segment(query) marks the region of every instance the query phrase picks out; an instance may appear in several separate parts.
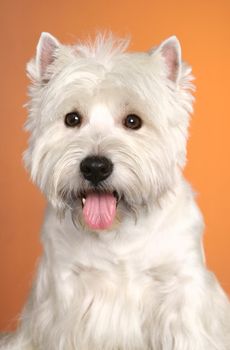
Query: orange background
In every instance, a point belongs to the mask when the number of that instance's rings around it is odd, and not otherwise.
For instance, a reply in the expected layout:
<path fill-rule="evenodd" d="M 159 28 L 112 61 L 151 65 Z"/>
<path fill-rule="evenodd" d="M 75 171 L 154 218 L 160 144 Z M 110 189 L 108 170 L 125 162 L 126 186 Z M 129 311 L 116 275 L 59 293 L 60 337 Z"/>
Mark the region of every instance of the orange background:
<path fill-rule="evenodd" d="M 191 136 L 188 147 L 189 164 L 184 172 L 198 193 L 198 202 L 204 214 L 207 227 L 205 234 L 205 247 L 208 265 L 217 275 L 226 291 L 230 294 L 230 276 L 229 272 L 230 258 L 229 250 L 230 246 L 230 166 L 229 162 L 230 140 L 230 4 L 229 0 L 151 0 L 136 1 L 132 0 L 70 0 L 63 1 L 42 0 L 38 1 L 28 0 L 1 0 L 0 9 L 1 63 L 0 68 L 1 110 L 0 163 L 2 167 L 0 212 L 1 218 L 0 245 L 0 278 L 1 282 L 0 309 L 0 329 L 8 330 L 15 327 L 17 317 L 27 296 L 41 250 L 39 242 L 39 234 L 45 202 L 38 190 L 31 183 L 22 165 L 21 156 L 26 147 L 27 135 L 21 130 L 26 117 L 26 110 L 21 107 L 26 101 L 26 87 L 28 82 L 25 73 L 25 64 L 33 55 L 41 31 L 49 31 L 63 42 L 72 43 L 78 38 L 83 38 L 99 29 L 110 29 L 118 35 L 122 36 L 130 33 L 133 39 L 131 49 L 138 50 L 146 50 L 172 34 L 176 34 L 181 41 L 183 57 L 192 64 L 197 87 L 195 111 L 190 131 Z"/>

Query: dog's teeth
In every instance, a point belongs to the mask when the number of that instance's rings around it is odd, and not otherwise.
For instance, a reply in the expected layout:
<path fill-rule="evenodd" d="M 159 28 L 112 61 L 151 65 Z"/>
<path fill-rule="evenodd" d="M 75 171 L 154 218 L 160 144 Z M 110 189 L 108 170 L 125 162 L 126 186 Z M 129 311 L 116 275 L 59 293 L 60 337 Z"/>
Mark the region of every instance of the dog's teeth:
<path fill-rule="evenodd" d="M 82 198 L 82 203 L 84 206 L 86 199 L 85 198 Z"/>

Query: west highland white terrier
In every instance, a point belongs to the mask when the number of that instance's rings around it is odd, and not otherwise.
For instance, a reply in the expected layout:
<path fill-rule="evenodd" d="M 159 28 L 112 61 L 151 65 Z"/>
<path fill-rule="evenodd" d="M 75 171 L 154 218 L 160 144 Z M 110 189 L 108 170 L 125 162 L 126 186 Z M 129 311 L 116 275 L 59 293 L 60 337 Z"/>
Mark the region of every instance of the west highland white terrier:
<path fill-rule="evenodd" d="M 1 349 L 9 350 L 230 350 L 230 302 L 214 277 L 206 268 L 202 244 L 203 219 L 194 199 L 194 193 L 182 174 L 186 159 L 186 142 L 188 134 L 189 115 L 192 111 L 192 82 L 191 68 L 182 62 L 180 43 L 174 35 L 147 53 L 127 53 L 128 40 L 114 39 L 112 35 L 97 35 L 95 42 L 81 43 L 74 46 L 65 46 L 48 33 L 43 33 L 38 44 L 36 57 L 28 65 L 28 73 L 32 81 L 30 89 L 29 118 L 26 126 L 31 135 L 25 161 L 33 180 L 45 194 L 49 202 L 42 233 L 44 251 L 31 295 L 22 315 L 20 325 L 15 335 L 2 338 Z"/>

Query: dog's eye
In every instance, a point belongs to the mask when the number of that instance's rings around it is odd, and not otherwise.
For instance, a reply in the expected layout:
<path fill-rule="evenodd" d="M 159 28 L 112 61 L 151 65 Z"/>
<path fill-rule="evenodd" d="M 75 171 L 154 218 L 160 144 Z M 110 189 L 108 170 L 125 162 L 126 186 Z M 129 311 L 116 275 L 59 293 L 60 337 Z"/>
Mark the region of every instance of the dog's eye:
<path fill-rule="evenodd" d="M 142 125 L 142 121 L 140 117 L 134 114 L 131 114 L 129 115 L 125 118 L 123 123 L 125 127 L 135 130 L 140 129 Z"/>
<path fill-rule="evenodd" d="M 81 115 L 77 112 L 72 112 L 67 114 L 66 113 L 65 120 L 65 125 L 69 127 L 73 127 L 80 126 L 82 121 L 82 119 Z"/>

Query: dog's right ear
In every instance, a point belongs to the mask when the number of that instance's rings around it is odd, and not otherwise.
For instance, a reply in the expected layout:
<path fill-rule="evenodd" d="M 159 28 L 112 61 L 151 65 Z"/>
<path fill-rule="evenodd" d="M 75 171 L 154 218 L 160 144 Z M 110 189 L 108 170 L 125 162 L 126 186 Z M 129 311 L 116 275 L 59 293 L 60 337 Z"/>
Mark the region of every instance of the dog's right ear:
<path fill-rule="evenodd" d="M 30 61 L 27 66 L 27 71 L 31 79 L 37 81 L 41 81 L 48 80 L 48 78 L 49 68 L 54 61 L 56 57 L 57 50 L 60 46 L 60 44 L 58 40 L 50 34 L 46 32 L 43 32 L 40 37 L 37 47 L 36 54 L 35 58 Z"/>
<path fill-rule="evenodd" d="M 57 49 L 58 49 L 60 45 L 57 39 L 50 34 L 46 32 L 43 32 L 40 37 L 37 47 L 36 59 L 36 63 L 39 74 L 41 78 L 45 75 L 50 64 L 52 64 L 55 59 L 55 53 Z"/>

